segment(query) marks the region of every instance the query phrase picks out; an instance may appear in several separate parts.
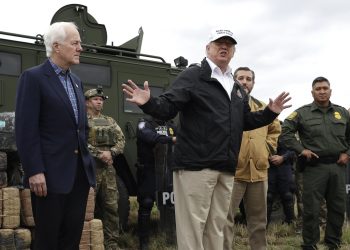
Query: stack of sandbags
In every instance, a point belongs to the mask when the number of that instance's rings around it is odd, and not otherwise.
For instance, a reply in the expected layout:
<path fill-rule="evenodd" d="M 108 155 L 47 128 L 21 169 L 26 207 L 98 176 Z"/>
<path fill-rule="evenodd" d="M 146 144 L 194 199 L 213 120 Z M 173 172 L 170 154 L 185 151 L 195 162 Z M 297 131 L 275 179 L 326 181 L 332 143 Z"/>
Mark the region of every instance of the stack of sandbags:
<path fill-rule="evenodd" d="M 82 250 L 90 250 L 91 241 L 91 237 L 90 236 L 91 232 L 90 221 L 95 218 L 94 217 L 95 199 L 95 193 L 93 188 L 90 188 L 87 203 L 85 217 L 84 225 L 80 242 L 79 249 Z"/>
<path fill-rule="evenodd" d="M 7 187 L 1 189 L 2 195 L 2 224 L 1 228 L 12 229 L 19 227 L 20 223 L 20 204 L 19 191 L 17 188 L 13 187 Z"/>
<path fill-rule="evenodd" d="M 97 219 L 94 219 L 95 201 L 95 192 L 93 188 L 90 188 L 87 204 L 84 225 L 82 235 L 80 242 L 79 249 L 82 250 L 104 250 L 104 241 L 103 232 L 102 221 Z"/>
<path fill-rule="evenodd" d="M 91 233 L 91 250 L 104 250 L 104 241 L 103 228 L 102 221 L 97 219 L 94 219 L 90 221 Z"/>
<path fill-rule="evenodd" d="M 1 225 L 0 234 L 0 249 L 13 250 L 21 249 L 22 250 L 29 250 L 31 242 L 31 234 L 29 229 L 22 228 L 18 228 L 20 224 L 20 203 L 19 192 L 18 188 L 14 187 L 8 187 L 0 189 L 0 227 Z"/>
<path fill-rule="evenodd" d="M 1 152 L 0 150 L 0 188 L 6 187 L 7 185 L 7 175 L 6 171 L 7 167 L 7 154 L 5 152 Z"/>
<path fill-rule="evenodd" d="M 21 212 L 20 214 L 21 216 L 21 223 L 26 227 L 33 227 L 35 226 L 33 214 L 32 210 L 31 195 L 30 189 L 24 189 L 20 191 Z"/>

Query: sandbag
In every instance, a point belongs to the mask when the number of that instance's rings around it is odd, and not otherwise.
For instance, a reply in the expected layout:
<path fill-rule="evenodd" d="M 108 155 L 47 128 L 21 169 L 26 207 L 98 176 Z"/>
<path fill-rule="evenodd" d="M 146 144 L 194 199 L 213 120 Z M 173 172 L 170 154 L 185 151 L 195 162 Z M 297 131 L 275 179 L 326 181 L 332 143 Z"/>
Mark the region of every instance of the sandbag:
<path fill-rule="evenodd" d="M 91 233 L 91 250 L 104 250 L 104 246 L 103 244 L 104 240 L 103 229 L 103 225 L 101 220 L 97 219 L 94 219 L 90 221 Z"/>
<path fill-rule="evenodd" d="M 20 214 L 22 226 L 23 225 L 27 227 L 34 227 L 35 225 L 32 209 L 31 196 L 31 194 L 30 189 L 24 189 L 20 191 L 21 213 L 20 211 Z"/>
<path fill-rule="evenodd" d="M 94 219 L 95 200 L 95 192 L 93 188 L 90 188 L 88 196 L 86 211 L 85 216 L 85 221 L 89 221 L 93 219 Z"/>
<path fill-rule="evenodd" d="M 14 230 L 14 234 L 15 242 L 16 249 L 30 249 L 31 241 L 31 234 L 29 229 L 21 228 Z"/>
<path fill-rule="evenodd" d="M 13 229 L 0 229 L 0 245 L 1 249 L 8 250 L 15 250 L 16 248 L 15 246 L 14 231 Z"/>
<path fill-rule="evenodd" d="M 3 215 L 2 228 L 11 229 L 13 229 L 19 227 L 20 223 L 20 204 L 19 191 L 17 188 L 13 187 L 7 187 L 2 189 L 1 189 L 3 197 Z"/>

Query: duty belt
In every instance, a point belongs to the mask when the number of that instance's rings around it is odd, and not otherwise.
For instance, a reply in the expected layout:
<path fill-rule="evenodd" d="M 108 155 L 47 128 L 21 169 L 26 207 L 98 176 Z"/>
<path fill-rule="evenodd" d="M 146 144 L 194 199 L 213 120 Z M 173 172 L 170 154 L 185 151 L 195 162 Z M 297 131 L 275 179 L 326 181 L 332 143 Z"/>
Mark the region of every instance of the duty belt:
<path fill-rule="evenodd" d="M 321 156 L 318 158 L 312 158 L 311 160 L 307 160 L 304 156 L 299 156 L 297 165 L 300 172 L 303 172 L 307 165 L 308 166 L 312 166 L 310 167 L 317 166 L 317 164 L 332 164 L 337 162 L 339 158 L 339 156 Z"/>
<path fill-rule="evenodd" d="M 322 164 L 332 164 L 337 162 L 339 158 L 339 156 L 321 156 L 318 158 L 312 158 L 311 160 L 306 162 L 307 165 L 314 166 L 321 163 Z"/>

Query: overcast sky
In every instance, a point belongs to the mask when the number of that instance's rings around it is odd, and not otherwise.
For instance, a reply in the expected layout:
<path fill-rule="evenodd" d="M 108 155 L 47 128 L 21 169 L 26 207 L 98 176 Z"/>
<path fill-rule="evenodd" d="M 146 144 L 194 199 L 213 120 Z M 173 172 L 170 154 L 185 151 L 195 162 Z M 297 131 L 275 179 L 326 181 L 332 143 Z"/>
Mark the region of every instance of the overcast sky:
<path fill-rule="evenodd" d="M 323 76 L 329 79 L 333 90 L 331 100 L 346 108 L 350 108 L 350 85 L 349 80 L 350 62 L 350 0 L 344 0 L 181 0 L 172 1 L 160 0 L 135 0 L 119 1 L 89 0 L 61 1 L 36 0 L 6 1 L 0 9 L 0 30 L 29 35 L 44 34 L 55 12 L 64 5 L 75 3 L 86 5 L 90 14 L 101 24 L 106 26 L 109 44 L 119 45 L 138 35 L 138 29 L 142 26 L 144 33 L 141 53 L 161 56 L 168 62 L 174 64 L 172 60 L 181 55 L 188 59 L 190 64 L 199 62 L 205 57 L 205 48 L 210 30 L 214 27 L 232 29 L 238 43 L 235 55 L 231 63 L 231 67 L 247 66 L 256 71 L 256 83 L 252 95 L 266 102 L 284 90 L 291 93 L 293 107 L 283 112 L 280 117 L 284 118 L 295 109 L 311 101 L 311 81 L 318 76 Z"/>

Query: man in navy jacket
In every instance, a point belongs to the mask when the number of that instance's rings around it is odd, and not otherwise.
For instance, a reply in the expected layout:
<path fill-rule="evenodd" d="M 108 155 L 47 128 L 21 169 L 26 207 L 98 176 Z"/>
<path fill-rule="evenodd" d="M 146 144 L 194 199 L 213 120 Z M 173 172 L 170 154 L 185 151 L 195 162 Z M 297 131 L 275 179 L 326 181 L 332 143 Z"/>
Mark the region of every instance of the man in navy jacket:
<path fill-rule="evenodd" d="M 82 88 L 82 84 L 78 77 L 72 74 L 69 69 L 71 65 L 79 63 L 80 54 L 82 50 L 80 36 L 76 26 L 72 23 L 60 22 L 51 25 L 44 38 L 48 60 L 39 66 L 24 71 L 20 78 L 17 91 L 15 128 L 16 132 L 16 139 L 18 150 L 25 174 L 25 186 L 30 188 L 32 195 L 33 213 L 36 226 L 34 249 L 52 250 L 59 249 L 78 249 L 84 221 L 87 198 L 90 186 L 95 186 L 95 174 L 93 166 L 93 161 L 88 151 L 86 142 L 87 134 L 87 122 L 84 98 Z"/>

